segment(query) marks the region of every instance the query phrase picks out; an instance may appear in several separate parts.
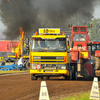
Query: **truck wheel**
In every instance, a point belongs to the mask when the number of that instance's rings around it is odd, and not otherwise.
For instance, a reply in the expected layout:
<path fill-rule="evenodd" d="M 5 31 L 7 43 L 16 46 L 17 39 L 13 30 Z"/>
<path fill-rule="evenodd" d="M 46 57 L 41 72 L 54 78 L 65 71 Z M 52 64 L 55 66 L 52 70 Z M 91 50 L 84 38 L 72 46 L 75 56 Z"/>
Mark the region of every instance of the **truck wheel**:
<path fill-rule="evenodd" d="M 72 80 L 72 64 L 70 64 L 69 67 L 69 80 Z M 66 77 L 67 79 L 67 76 Z"/>
<path fill-rule="evenodd" d="M 70 69 L 69 78 L 71 81 L 72 79 L 72 69 Z"/>
<path fill-rule="evenodd" d="M 47 76 L 43 77 L 44 80 L 48 80 L 49 78 L 49 76 Z"/>
<path fill-rule="evenodd" d="M 72 78 L 73 80 L 77 80 L 77 72 L 76 70 L 73 74 L 72 72 Z"/>
<path fill-rule="evenodd" d="M 5 65 L 5 61 L 4 63 L 3 61 L 1 65 Z"/>
<path fill-rule="evenodd" d="M 99 59 L 99 71 L 100 69 L 100 57 Z"/>
<path fill-rule="evenodd" d="M 72 68 L 72 78 L 73 80 L 77 80 L 77 63 L 75 63 Z"/>
<path fill-rule="evenodd" d="M 37 77 L 35 75 L 31 75 L 31 80 L 37 80 Z"/>
<path fill-rule="evenodd" d="M 26 63 L 26 69 L 30 70 L 28 69 L 30 69 L 30 64 L 28 60 Z"/>
<path fill-rule="evenodd" d="M 92 73 L 93 71 L 92 80 L 95 76 L 96 78 L 96 75 L 94 67 L 93 66 L 93 70 Z"/>
<path fill-rule="evenodd" d="M 69 78 L 70 77 L 66 75 L 64 76 L 65 80 L 68 80 Z"/>
<path fill-rule="evenodd" d="M 89 73 L 85 68 L 84 73 L 83 79 L 84 77 L 84 79 L 88 79 L 89 77 Z"/>
<path fill-rule="evenodd" d="M 91 58 L 95 59 L 95 69 L 97 70 L 99 67 L 100 63 L 99 62 L 99 58 L 97 57 L 93 57 Z"/>

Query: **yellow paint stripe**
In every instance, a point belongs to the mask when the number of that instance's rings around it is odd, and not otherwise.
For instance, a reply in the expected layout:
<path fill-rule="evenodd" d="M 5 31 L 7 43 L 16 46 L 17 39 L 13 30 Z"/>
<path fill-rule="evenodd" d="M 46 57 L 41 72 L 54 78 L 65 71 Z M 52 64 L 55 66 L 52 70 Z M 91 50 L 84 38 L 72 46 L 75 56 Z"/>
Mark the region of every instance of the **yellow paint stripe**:
<path fill-rule="evenodd" d="M 34 63 L 30 63 L 33 64 L 67 64 L 63 62 L 32 62 Z"/>
<path fill-rule="evenodd" d="M 51 56 L 55 57 L 53 56 L 57 57 L 61 57 L 62 55 L 62 57 L 67 55 L 67 52 L 31 52 L 30 54 L 33 56 L 46 56 L 49 57 L 47 56 L 53 57 Z"/>

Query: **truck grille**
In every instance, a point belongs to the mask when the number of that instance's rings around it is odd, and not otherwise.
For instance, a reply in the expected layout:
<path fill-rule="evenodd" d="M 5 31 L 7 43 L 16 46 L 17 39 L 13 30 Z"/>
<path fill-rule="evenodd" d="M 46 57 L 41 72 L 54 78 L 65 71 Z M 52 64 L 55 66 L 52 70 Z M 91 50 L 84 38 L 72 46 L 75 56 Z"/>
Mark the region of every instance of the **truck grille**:
<path fill-rule="evenodd" d="M 52 57 L 48 56 L 50 57 L 44 56 L 40 57 L 33 57 L 33 62 L 64 62 L 64 57 Z M 49 66 L 49 65 L 48 64 L 48 66 Z"/>
<path fill-rule="evenodd" d="M 41 67 L 46 67 L 44 66 L 51 67 L 55 67 L 57 65 L 55 64 L 41 64 Z"/>
<path fill-rule="evenodd" d="M 41 57 L 41 59 L 56 59 L 56 57 Z"/>

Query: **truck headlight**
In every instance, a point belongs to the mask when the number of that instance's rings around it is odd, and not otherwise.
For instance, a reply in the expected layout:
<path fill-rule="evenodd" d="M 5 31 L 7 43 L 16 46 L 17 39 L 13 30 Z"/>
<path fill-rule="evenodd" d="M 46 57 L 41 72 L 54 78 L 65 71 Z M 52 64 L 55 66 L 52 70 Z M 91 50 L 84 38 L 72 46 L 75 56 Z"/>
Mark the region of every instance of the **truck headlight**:
<path fill-rule="evenodd" d="M 41 57 L 40 57 L 36 56 L 38 57 L 33 57 L 33 59 L 41 59 Z"/>
<path fill-rule="evenodd" d="M 36 66 L 32 66 L 31 69 L 36 69 Z"/>
<path fill-rule="evenodd" d="M 64 57 L 56 57 L 56 59 L 64 59 Z"/>
<path fill-rule="evenodd" d="M 66 66 L 61 66 L 61 69 L 66 69 Z"/>

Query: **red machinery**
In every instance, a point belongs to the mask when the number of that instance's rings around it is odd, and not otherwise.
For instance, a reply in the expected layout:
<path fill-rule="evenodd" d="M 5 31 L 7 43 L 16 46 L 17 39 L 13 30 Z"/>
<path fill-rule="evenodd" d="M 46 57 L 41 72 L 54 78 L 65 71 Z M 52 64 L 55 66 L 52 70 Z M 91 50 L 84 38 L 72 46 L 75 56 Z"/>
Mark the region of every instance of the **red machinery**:
<path fill-rule="evenodd" d="M 20 27 L 20 37 L 21 35 L 20 40 L 17 47 L 13 47 L 12 50 L 13 51 L 9 53 L 11 54 L 9 54 L 7 59 L 5 60 L 8 62 L 13 62 L 17 63 L 19 61 L 17 61 L 22 55 L 23 57 L 24 62 L 26 62 L 26 68 L 29 69 L 29 47 L 27 47 L 27 44 L 28 46 L 27 41 L 29 41 L 29 40 L 27 37 L 25 41 L 25 33 L 22 29 L 22 27 Z"/>
<path fill-rule="evenodd" d="M 100 42 L 98 41 L 91 41 L 90 45 L 91 43 L 91 55 L 94 60 L 95 58 L 95 69 L 100 69 L 99 67 L 100 65 Z"/>
<path fill-rule="evenodd" d="M 11 51 L 13 47 L 17 47 L 19 42 L 20 41 L 12 40 L 0 40 L 0 52 L 11 52 Z"/>
<path fill-rule="evenodd" d="M 71 46 L 71 51 L 70 49 L 71 56 L 71 60 L 74 65 L 75 63 L 77 68 L 73 68 L 76 69 L 77 69 L 77 73 L 81 75 L 86 78 L 91 76 L 92 78 L 95 74 L 94 67 L 94 60 L 89 57 L 90 51 L 86 48 L 88 48 L 89 39 L 88 30 L 88 26 L 72 26 L 71 37 L 70 36 Z M 78 63 L 78 67 L 77 65 Z"/>

